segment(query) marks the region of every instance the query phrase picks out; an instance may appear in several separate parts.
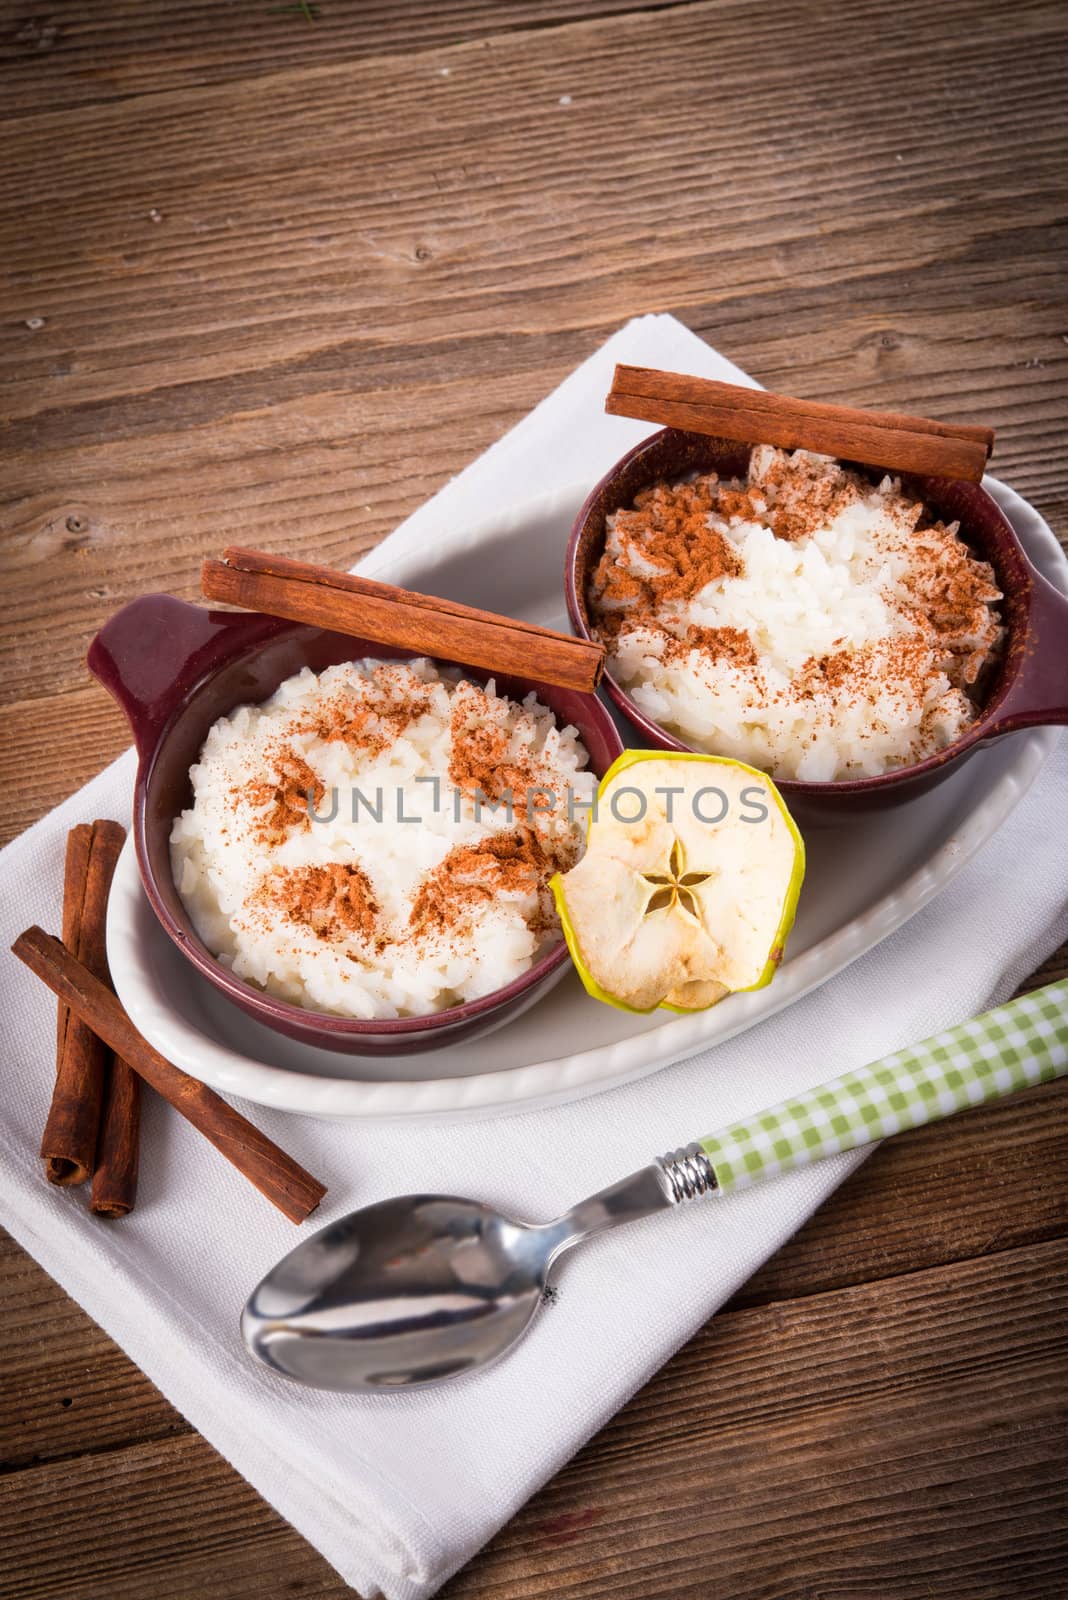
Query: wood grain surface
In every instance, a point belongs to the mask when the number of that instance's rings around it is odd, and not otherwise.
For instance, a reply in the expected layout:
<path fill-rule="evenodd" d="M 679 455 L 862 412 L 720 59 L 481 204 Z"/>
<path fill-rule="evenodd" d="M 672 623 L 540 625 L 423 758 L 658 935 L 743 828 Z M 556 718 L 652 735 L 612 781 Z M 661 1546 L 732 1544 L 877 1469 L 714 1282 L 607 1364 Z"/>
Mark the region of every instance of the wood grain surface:
<path fill-rule="evenodd" d="M 151 588 L 195 598 L 201 558 L 234 541 L 346 566 L 518 419 L 629 315 L 668 309 L 777 391 L 996 428 L 993 466 L 1067 535 L 1066 12 L 1057 2 L 736 0 L 637 6 L 626 0 L 322 0 L 309 23 L 297 7 L 218 0 L 0 0 L 0 121 L 8 138 L 0 179 L 0 762 L 0 838 L 10 838 L 126 747 L 126 725 L 82 667 L 88 639 L 119 604 Z M 1060 1084 L 904 1137 L 881 1150 L 594 1441 L 442 1593 L 493 1600 L 1060 1600 L 1068 1590 L 1066 1088 Z M 348 1592 L 329 1568 L 188 1426 L 109 1339 L 9 1240 L 0 1247 L 0 1316 L 7 1339 L 0 1418 L 0 1595 L 11 1600 L 336 1600 Z M 1042 976 L 1068 971 L 1063 951 Z"/>

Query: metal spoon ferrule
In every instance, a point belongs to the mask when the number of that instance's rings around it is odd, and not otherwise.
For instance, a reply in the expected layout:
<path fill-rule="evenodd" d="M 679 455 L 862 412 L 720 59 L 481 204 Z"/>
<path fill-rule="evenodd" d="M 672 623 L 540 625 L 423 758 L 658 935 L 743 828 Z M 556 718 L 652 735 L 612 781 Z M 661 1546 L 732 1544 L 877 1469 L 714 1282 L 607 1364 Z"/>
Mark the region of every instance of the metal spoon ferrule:
<path fill-rule="evenodd" d="M 714 1170 L 700 1143 L 692 1143 L 666 1155 L 657 1158 L 656 1163 L 667 1178 L 672 1202 L 677 1204 L 702 1197 L 718 1189 Z"/>

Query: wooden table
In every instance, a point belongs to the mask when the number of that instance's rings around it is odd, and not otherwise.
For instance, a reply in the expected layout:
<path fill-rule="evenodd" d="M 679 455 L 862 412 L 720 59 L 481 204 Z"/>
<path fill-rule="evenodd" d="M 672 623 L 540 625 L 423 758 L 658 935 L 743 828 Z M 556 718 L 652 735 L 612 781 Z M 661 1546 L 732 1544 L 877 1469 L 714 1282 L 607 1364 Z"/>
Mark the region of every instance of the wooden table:
<path fill-rule="evenodd" d="M 2 347 L 5 436 L 2 833 L 11 837 L 126 746 L 126 725 L 81 666 L 87 640 L 116 607 L 150 587 L 195 597 L 199 558 L 230 536 L 346 566 L 509 427 L 629 315 L 669 309 L 770 386 L 807 396 L 995 424 L 997 470 L 1067 531 L 1064 431 L 1068 314 L 1063 296 L 1066 12 L 1056 4 L 929 0 L 634 5 L 628 0 L 325 0 L 313 7 L 199 0 L 11 0 L 0 8 L 5 146 Z M 1068 1302 L 1067 1091 L 1059 1085 L 887 1146 L 444 1592 L 447 1596 L 590 1600 L 978 1600 L 1065 1595 L 1068 1525 L 1064 1311 Z M 56 1600 L 331 1600 L 347 1592 L 326 1564 L 186 1424 L 102 1332 L 9 1240 L 0 1255 L 6 1476 L 0 1477 L 0 1596 Z M 1041 976 L 1068 971 L 1063 949 Z"/>

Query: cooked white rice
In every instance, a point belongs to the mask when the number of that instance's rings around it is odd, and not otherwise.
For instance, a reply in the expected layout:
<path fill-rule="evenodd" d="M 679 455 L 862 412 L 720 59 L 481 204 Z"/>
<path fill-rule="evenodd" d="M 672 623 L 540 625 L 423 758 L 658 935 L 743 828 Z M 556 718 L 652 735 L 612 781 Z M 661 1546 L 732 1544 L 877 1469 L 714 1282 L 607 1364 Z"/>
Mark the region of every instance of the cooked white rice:
<path fill-rule="evenodd" d="M 990 567 L 965 554 L 955 525 L 920 526 L 924 509 L 889 476 L 874 486 L 827 458 L 760 447 L 753 451 L 744 513 L 710 511 L 707 525 L 722 534 L 739 572 L 715 578 L 696 593 L 649 607 L 619 584 L 621 574 L 655 585 L 660 568 L 649 553 L 633 512 L 609 519 L 606 552 L 590 594 L 595 613 L 623 612 L 623 624 L 610 646 L 612 671 L 645 715 L 695 748 L 747 761 L 778 777 L 822 781 L 873 775 L 931 753 L 954 741 L 978 714 L 968 690 L 996 648 L 1001 632 L 990 602 L 1000 598 Z M 689 644 L 693 629 L 735 630 L 751 644 L 755 659 L 739 660 Z M 949 570 L 963 572 L 976 598 L 966 622 L 954 630 L 943 625 Z M 773 529 L 775 506 L 785 507 L 790 497 L 810 523 L 805 535 L 777 536 Z M 738 503 L 739 484 L 723 504 Z"/>
<path fill-rule="evenodd" d="M 547 859 L 564 867 L 576 858 L 595 781 L 575 728 L 559 728 L 552 713 L 531 694 L 521 705 L 420 660 L 396 664 L 364 660 L 292 676 L 262 705 L 243 705 L 213 725 L 191 774 L 194 802 L 175 822 L 170 840 L 174 878 L 198 933 L 210 950 L 242 979 L 300 1006 L 361 1019 L 426 1014 L 490 993 L 521 975 L 559 933 L 543 873 L 538 880 L 502 887 L 492 855 L 477 860 L 439 893 L 450 853 L 489 839 L 501 851 L 529 825 Z M 559 796 L 551 812 L 536 809 L 529 819 L 520 795 L 511 822 L 504 804 L 495 811 L 453 785 L 449 773 L 457 739 L 486 739 L 512 768 Z M 302 910 L 287 885 L 327 884 Z M 328 818 L 337 792 L 337 814 L 330 820 L 309 819 L 305 793 L 317 784 L 316 817 Z M 437 918 L 418 920 L 435 884 Z M 352 790 L 362 795 L 353 821 Z M 566 811 L 569 786 L 574 796 L 571 818 Z"/>

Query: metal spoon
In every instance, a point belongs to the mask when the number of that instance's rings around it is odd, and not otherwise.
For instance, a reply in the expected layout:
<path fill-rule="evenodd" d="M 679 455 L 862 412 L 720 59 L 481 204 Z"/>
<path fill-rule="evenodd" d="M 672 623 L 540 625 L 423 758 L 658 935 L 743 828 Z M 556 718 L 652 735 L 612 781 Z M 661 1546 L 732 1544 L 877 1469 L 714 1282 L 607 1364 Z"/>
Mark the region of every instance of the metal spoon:
<path fill-rule="evenodd" d="M 343 1391 L 376 1391 L 430 1384 L 485 1366 L 506 1351 L 524 1333 L 545 1297 L 551 1271 L 564 1252 L 588 1236 L 704 1195 L 728 1193 L 764 1178 L 1068 1073 L 1068 981 L 1060 981 L 784 1103 L 662 1158 L 575 1206 L 556 1221 L 535 1225 L 511 1219 L 474 1200 L 426 1194 L 391 1199 L 351 1213 L 297 1246 L 257 1285 L 242 1314 L 242 1332 L 250 1352 L 276 1372 L 312 1387 Z"/>

